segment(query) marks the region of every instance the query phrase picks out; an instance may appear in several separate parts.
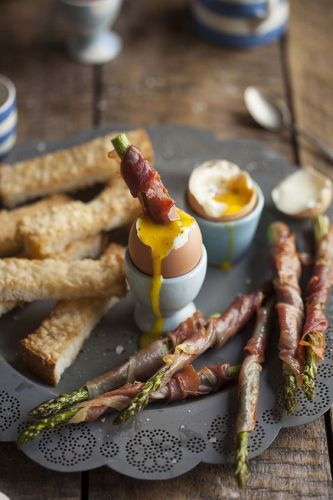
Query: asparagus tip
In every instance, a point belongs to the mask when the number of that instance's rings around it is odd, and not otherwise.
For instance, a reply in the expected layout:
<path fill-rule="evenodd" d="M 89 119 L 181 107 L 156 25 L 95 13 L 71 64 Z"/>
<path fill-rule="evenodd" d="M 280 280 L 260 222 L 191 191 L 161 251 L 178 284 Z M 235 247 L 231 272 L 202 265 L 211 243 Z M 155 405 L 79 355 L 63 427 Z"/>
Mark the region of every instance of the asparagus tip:
<path fill-rule="evenodd" d="M 308 400 L 313 400 L 315 397 L 315 390 L 317 370 L 317 365 L 311 347 L 308 347 L 307 354 L 307 359 L 302 377 L 302 388 L 304 393 Z"/>
<path fill-rule="evenodd" d="M 112 139 L 111 141 L 116 151 L 121 159 L 124 157 L 127 150 L 130 145 L 130 144 L 127 138 L 126 134 L 123 133 Z"/>
<path fill-rule="evenodd" d="M 76 390 L 71 393 L 62 394 L 56 398 L 51 399 L 44 402 L 30 411 L 28 415 L 37 418 L 47 418 L 52 416 L 58 413 L 71 405 L 84 401 L 89 400 L 89 394 L 87 388 L 84 386 Z"/>
<path fill-rule="evenodd" d="M 238 485 L 241 489 L 245 490 L 246 488 L 249 475 L 247 464 L 248 450 L 248 432 L 244 431 L 237 434 L 237 445 L 236 464 L 235 473 Z"/>
<path fill-rule="evenodd" d="M 284 376 L 283 395 L 283 401 L 284 407 L 289 415 L 294 415 L 296 411 L 297 405 L 297 386 L 295 376 L 292 374 L 288 374 Z"/>

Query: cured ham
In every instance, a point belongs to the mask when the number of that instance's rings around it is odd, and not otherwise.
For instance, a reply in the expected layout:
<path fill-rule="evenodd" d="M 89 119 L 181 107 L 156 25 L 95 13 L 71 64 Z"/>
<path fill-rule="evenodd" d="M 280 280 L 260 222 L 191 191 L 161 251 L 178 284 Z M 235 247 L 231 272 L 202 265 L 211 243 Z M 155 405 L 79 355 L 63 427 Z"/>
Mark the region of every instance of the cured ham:
<path fill-rule="evenodd" d="M 300 378 L 303 364 L 302 353 L 299 347 L 299 343 L 302 329 L 304 310 L 299 281 L 301 274 L 301 263 L 296 249 L 295 240 L 295 235 L 292 233 L 287 225 L 281 222 L 274 222 L 269 229 L 269 235 L 271 247 L 271 257 L 275 274 L 273 282 L 277 298 L 277 303 L 276 307 L 278 316 L 280 334 L 279 343 L 279 356 L 283 364 L 284 383 L 283 384 L 283 394 L 284 405 L 289 414 L 293 414 L 296 410 L 296 382 L 300 383 Z"/>
<path fill-rule="evenodd" d="M 139 149 L 129 143 L 125 134 L 124 133 L 112 140 L 115 150 L 121 159 L 121 174 L 127 185 L 133 197 L 139 198 L 143 209 L 157 224 L 165 224 L 179 219 L 179 215 L 176 209 L 175 201 L 170 196 L 162 181 L 158 172 L 152 168 Z M 111 151 L 108 156 L 113 159 L 115 152 Z"/>
<path fill-rule="evenodd" d="M 248 434 L 253 431 L 256 421 L 256 416 L 259 402 L 260 382 L 260 375 L 265 357 L 265 351 L 267 344 L 267 339 L 269 332 L 270 318 L 272 306 L 272 301 L 267 304 L 260 308 L 257 314 L 255 327 L 252 335 L 245 347 L 246 356 L 241 366 L 238 383 L 239 402 L 236 422 L 237 444 L 236 467 L 236 477 L 240 486 L 245 489 L 248 476 L 247 464 L 248 448 Z"/>
<path fill-rule="evenodd" d="M 333 255 L 333 227 L 330 225 L 329 220 L 326 216 L 319 216 L 314 224 L 315 234 L 317 246 L 316 258 L 312 275 L 307 285 L 306 292 L 306 317 L 300 344 L 306 348 L 307 358 L 302 379 L 302 387 L 308 399 L 312 400 L 315 395 L 315 380 L 317 372 L 317 364 L 323 360 L 325 355 L 325 333 L 329 325 L 325 312 L 327 302 L 332 283 Z"/>
<path fill-rule="evenodd" d="M 190 365 L 177 372 L 165 386 L 151 395 L 150 402 L 164 400 L 171 402 L 202 396 L 215 392 L 221 389 L 236 378 L 239 370 L 238 366 L 231 367 L 228 363 L 221 363 L 210 366 L 204 367 L 197 371 Z M 89 401 L 81 403 L 77 405 L 78 412 L 72 417 L 69 423 L 91 422 L 96 420 L 111 410 L 120 410 L 126 407 L 132 398 L 139 393 L 144 384 L 139 382 L 135 382 L 132 384 L 128 384 L 123 387 L 99 396 Z"/>

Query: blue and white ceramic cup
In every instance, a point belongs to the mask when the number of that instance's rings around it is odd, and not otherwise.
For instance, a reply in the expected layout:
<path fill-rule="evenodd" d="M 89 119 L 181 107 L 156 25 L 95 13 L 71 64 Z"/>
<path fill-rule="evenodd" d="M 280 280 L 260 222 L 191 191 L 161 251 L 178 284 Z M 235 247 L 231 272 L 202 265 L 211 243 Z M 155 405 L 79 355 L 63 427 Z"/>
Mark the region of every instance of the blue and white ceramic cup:
<path fill-rule="evenodd" d="M 245 255 L 253 240 L 261 215 L 264 205 L 264 196 L 258 184 L 254 183 L 258 197 L 257 203 L 253 210 L 246 216 L 237 220 L 222 222 L 216 222 L 205 219 L 199 216 L 188 207 L 188 210 L 196 219 L 202 233 L 203 241 L 207 251 L 208 264 L 219 267 L 224 270 L 228 270 Z"/>
<path fill-rule="evenodd" d="M 192 0 L 192 8 L 196 26 L 202 36 L 220 44 L 234 47 L 243 48 L 269 43 L 279 37 L 286 31 L 289 17 L 289 7 L 288 0 Z"/>
<path fill-rule="evenodd" d="M 16 125 L 17 121 L 16 102 L 16 90 L 14 85 L 7 77 L 0 75 L 0 158 L 4 157 L 12 148 L 16 141 Z"/>

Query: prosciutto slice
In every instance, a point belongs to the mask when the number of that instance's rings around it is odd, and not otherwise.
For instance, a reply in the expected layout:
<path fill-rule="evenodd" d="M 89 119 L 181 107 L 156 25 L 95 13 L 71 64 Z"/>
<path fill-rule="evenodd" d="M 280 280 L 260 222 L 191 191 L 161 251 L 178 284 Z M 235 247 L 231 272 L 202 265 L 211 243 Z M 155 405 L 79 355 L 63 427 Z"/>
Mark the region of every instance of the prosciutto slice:
<path fill-rule="evenodd" d="M 235 379 L 234 371 L 230 371 L 230 365 L 227 363 L 220 363 L 210 366 L 204 367 L 197 371 L 191 365 L 187 366 L 180 371 L 174 374 L 169 383 L 159 390 L 151 395 L 150 402 L 165 400 L 169 402 L 177 401 L 206 395 L 219 390 Z M 78 411 L 69 423 L 91 422 L 98 419 L 111 410 L 115 410 L 119 411 L 127 406 L 133 397 L 139 393 L 144 384 L 139 382 L 135 382 L 132 384 L 127 384 L 120 388 L 110 392 L 101 395 L 91 400 L 81 403 L 77 405 Z"/>
<path fill-rule="evenodd" d="M 299 281 L 301 273 L 301 263 L 296 250 L 295 237 L 287 225 L 281 222 L 276 222 L 271 225 L 270 229 L 273 242 L 271 246 L 271 254 L 275 275 L 273 282 L 278 301 L 276 306 L 278 317 L 280 333 L 279 344 L 279 356 L 281 360 L 290 370 L 295 376 L 298 381 L 302 371 L 303 356 L 299 346 L 304 314 L 304 310 Z"/>
<path fill-rule="evenodd" d="M 317 362 L 323 361 L 325 353 L 325 333 L 329 325 L 325 312 L 325 310 L 332 282 L 333 252 L 333 228 L 330 226 L 328 234 L 321 238 L 318 244 L 316 260 L 312 275 L 307 285 L 306 292 L 306 318 L 300 345 L 311 347 Z"/>
<path fill-rule="evenodd" d="M 260 375 L 265 357 L 265 351 L 267 343 L 267 338 L 269 331 L 269 319 L 271 308 L 271 302 L 266 306 L 261 307 L 257 314 L 256 324 L 252 335 L 244 349 L 247 354 L 242 364 L 238 382 L 239 402 L 239 406 L 236 423 L 236 432 L 250 432 L 254 429 L 256 421 L 256 415 L 259 402 L 260 380 Z"/>
<path fill-rule="evenodd" d="M 158 172 L 152 169 L 149 163 L 143 156 L 139 149 L 132 145 L 127 148 L 125 155 L 121 161 L 121 174 L 130 190 L 133 197 L 139 198 L 143 209 L 157 224 L 166 224 L 180 218 L 177 212 L 175 202 L 170 196 L 162 181 Z M 112 156 L 114 153 L 110 151 L 109 156 Z"/>

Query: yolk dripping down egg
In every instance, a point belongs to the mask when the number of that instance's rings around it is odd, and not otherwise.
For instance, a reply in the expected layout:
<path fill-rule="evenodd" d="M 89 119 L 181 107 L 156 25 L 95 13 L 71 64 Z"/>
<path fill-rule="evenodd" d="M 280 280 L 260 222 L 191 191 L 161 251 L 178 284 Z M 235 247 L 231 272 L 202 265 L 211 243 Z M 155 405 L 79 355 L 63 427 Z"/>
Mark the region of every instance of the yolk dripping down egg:
<path fill-rule="evenodd" d="M 163 279 L 180 276 L 189 272 L 198 264 L 202 254 L 202 238 L 200 230 L 194 218 L 177 208 L 180 219 L 163 225 L 155 223 L 148 215 L 141 215 L 132 227 L 129 239 L 129 254 L 134 265 L 141 271 L 151 276 L 150 300 L 155 320 L 151 331 L 143 336 L 141 340 L 141 346 L 145 345 L 159 337 L 163 329 L 163 317 L 160 310 L 160 291 Z"/>
<path fill-rule="evenodd" d="M 235 220 L 245 216 L 254 208 L 257 200 L 257 194 L 252 181 L 248 173 L 240 170 L 238 166 L 228 161 L 222 160 L 212 160 L 204 163 L 200 166 L 193 170 L 189 181 L 188 198 L 191 208 L 202 217 L 215 221 L 222 221 Z"/>

